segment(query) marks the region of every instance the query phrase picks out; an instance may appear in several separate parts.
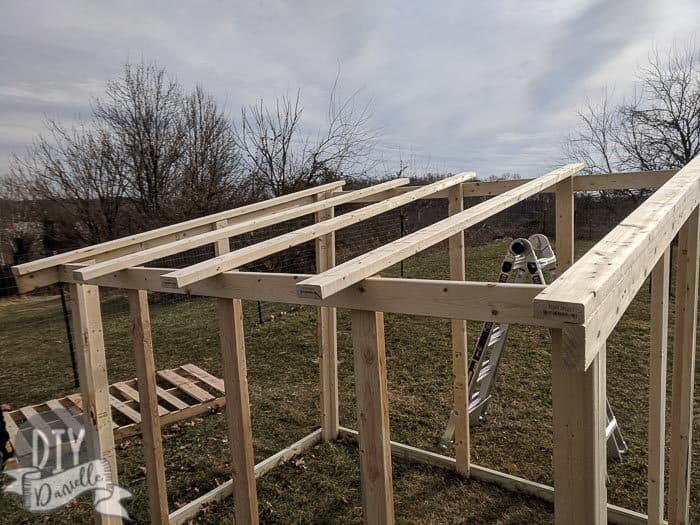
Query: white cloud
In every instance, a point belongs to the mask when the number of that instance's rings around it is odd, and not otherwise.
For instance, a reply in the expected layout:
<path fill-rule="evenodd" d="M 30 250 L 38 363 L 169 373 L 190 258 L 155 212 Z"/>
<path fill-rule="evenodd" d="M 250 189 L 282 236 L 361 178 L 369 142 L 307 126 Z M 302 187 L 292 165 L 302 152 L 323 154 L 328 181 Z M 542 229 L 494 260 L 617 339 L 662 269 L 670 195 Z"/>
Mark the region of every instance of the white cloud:
<path fill-rule="evenodd" d="M 235 115 L 240 105 L 301 89 L 310 128 L 321 125 L 325 116 L 328 92 L 340 63 L 343 91 L 374 99 L 374 120 L 385 136 L 378 153 L 388 159 L 411 156 L 441 169 L 474 169 L 484 175 L 514 170 L 528 176 L 540 174 L 558 160 L 560 140 L 576 122 L 575 111 L 586 95 L 595 96 L 603 85 L 614 85 L 619 93 L 629 89 L 637 67 L 653 44 L 662 45 L 691 36 L 700 8 L 693 0 L 595 2 L 590 0 L 474 3 L 367 2 L 269 1 L 248 3 L 201 2 L 197 4 L 160 1 L 98 3 L 11 0 L 3 4 L 0 69 L 0 174 L 6 170 L 8 151 L 22 149 L 29 136 L 41 131 L 42 114 L 68 120 L 89 109 L 89 98 L 102 92 L 105 81 L 118 75 L 124 59 L 158 61 L 188 86 L 201 82 Z"/>

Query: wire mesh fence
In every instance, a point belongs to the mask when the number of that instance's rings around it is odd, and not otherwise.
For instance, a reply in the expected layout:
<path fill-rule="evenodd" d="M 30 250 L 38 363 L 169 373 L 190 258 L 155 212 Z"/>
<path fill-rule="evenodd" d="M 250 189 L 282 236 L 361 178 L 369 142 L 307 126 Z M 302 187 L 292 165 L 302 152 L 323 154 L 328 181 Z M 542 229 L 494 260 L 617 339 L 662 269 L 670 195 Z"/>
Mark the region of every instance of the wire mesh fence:
<path fill-rule="evenodd" d="M 465 231 L 465 244 L 467 252 L 467 280 L 496 280 L 499 268 L 486 268 L 482 249 L 470 254 L 470 247 L 487 245 L 499 240 L 542 233 L 552 238 L 554 234 L 554 194 L 538 194 L 503 211 Z M 447 217 L 447 203 L 443 198 L 415 202 L 353 225 L 336 232 L 336 263 L 341 263 L 410 234 Z M 7 266 L 0 275 L 0 295 L 5 296 L 0 314 L 0 327 L 11 328 L 12 323 L 21 323 L 26 330 L 52 329 L 63 333 L 66 347 L 71 346 L 69 297 L 67 287 L 53 286 L 22 297 L 17 296 L 14 280 Z M 632 199 L 621 197 L 605 201 L 595 194 L 579 193 L 576 197 L 576 239 L 598 240 L 638 204 Z M 304 274 L 316 273 L 315 241 L 309 241 L 250 263 L 241 269 L 247 271 Z M 430 253 L 446 254 L 447 248 L 444 242 L 423 253 L 412 256 L 391 268 L 381 271 L 382 275 L 394 277 L 445 279 L 450 278 L 447 257 L 430 257 Z M 249 326 L 258 326 L 277 321 L 303 308 L 296 305 L 263 302 L 245 301 L 244 308 L 245 323 Z M 255 244 L 312 224 L 314 216 L 305 216 L 232 238 L 230 242 L 231 251 Z M 168 293 L 150 293 L 149 300 L 152 308 L 180 308 L 209 315 L 213 310 L 210 298 Z M 214 257 L 214 247 L 209 245 L 150 262 L 145 266 L 165 268 L 182 268 Z M 128 305 L 125 290 L 101 288 L 102 315 L 106 318 L 121 318 L 128 323 Z M 364 206 L 349 204 L 336 208 L 336 215 L 345 214 Z M 465 210 L 483 201 L 487 197 L 467 197 L 465 201 Z"/>

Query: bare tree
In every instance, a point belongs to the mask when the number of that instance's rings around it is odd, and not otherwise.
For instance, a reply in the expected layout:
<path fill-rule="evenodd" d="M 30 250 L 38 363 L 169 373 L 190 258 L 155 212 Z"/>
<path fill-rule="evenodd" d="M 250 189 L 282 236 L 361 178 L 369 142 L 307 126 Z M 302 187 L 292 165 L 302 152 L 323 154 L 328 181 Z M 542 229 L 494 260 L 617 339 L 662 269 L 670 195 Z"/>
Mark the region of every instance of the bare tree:
<path fill-rule="evenodd" d="M 200 87 L 196 87 L 194 91 L 185 98 L 183 103 L 184 133 L 182 141 L 182 165 L 181 182 L 179 190 L 179 211 L 188 217 L 205 215 L 245 203 L 250 199 L 250 189 L 240 170 L 241 159 L 234 137 L 232 124 L 218 107 L 212 96 L 208 94 Z"/>
<path fill-rule="evenodd" d="M 82 241 L 94 243 L 113 238 L 118 231 L 120 215 L 127 184 L 126 167 L 107 132 L 84 124 L 71 130 L 66 129 L 56 122 L 47 121 L 48 135 L 39 136 L 25 157 L 12 156 L 9 182 L 18 193 L 45 209 L 46 201 L 53 203 L 53 208 L 59 211 L 63 221 L 74 225 L 74 232 Z"/>
<path fill-rule="evenodd" d="M 181 89 L 178 83 L 167 75 L 165 69 L 154 64 L 141 63 L 134 65 L 127 62 L 124 67 L 123 78 L 107 83 L 106 98 L 97 100 L 94 105 L 94 115 L 96 120 L 109 129 L 114 142 L 121 151 L 128 166 L 129 187 L 128 194 L 135 206 L 143 214 L 145 223 L 161 222 L 163 218 L 169 219 L 178 212 L 172 201 L 178 182 L 184 132 Z"/>
<path fill-rule="evenodd" d="M 618 141 L 624 153 L 622 164 L 633 169 L 650 170 L 681 168 L 700 153 L 700 53 L 692 46 L 680 50 L 674 46 L 665 54 L 656 49 L 652 53 L 648 65 L 641 69 L 640 84 L 631 99 L 620 106 L 620 126 Z"/>
<path fill-rule="evenodd" d="M 616 106 L 611 100 L 611 93 L 606 89 L 599 102 L 588 101 L 578 113 L 580 124 L 579 128 L 570 134 L 564 145 L 565 157 L 585 163 L 589 172 L 606 172 L 632 170 L 654 170 L 679 168 L 685 165 L 700 152 L 700 83 L 699 56 L 697 50 L 691 46 L 683 50 L 673 46 L 665 55 L 656 49 L 650 56 L 649 64 L 641 69 L 639 81 L 632 96 Z"/>
<path fill-rule="evenodd" d="M 243 166 L 260 191 L 276 196 L 316 184 L 332 181 L 346 175 L 356 175 L 367 169 L 370 153 L 377 134 L 370 128 L 369 105 L 360 106 L 356 105 L 356 94 L 344 100 L 338 98 L 337 78 L 331 91 L 325 129 L 317 131 L 315 140 L 305 133 L 301 126 L 303 111 L 298 92 L 295 97 L 285 96 L 276 99 L 272 106 L 267 106 L 262 99 L 257 104 L 242 108 L 240 123 L 234 129 L 236 143 L 241 152 Z"/>

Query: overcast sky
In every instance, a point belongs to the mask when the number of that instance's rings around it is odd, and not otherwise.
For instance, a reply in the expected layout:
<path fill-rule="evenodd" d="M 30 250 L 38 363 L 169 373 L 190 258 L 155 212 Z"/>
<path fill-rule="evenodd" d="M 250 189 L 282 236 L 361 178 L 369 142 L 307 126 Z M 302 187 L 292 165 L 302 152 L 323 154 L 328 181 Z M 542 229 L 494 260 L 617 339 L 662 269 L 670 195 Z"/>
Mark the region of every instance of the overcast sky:
<path fill-rule="evenodd" d="M 0 10 L 0 174 L 6 173 L 10 152 L 21 153 L 41 129 L 45 116 L 67 122 L 90 114 L 90 99 L 102 94 L 106 81 L 118 76 L 125 59 L 158 61 L 187 86 L 201 83 L 235 116 L 242 104 L 300 90 L 308 126 L 322 125 L 329 90 L 340 66 L 342 91 L 347 94 L 359 90 L 359 97 L 372 100 L 373 122 L 382 134 L 375 156 L 387 167 L 395 166 L 399 157 L 436 171 L 475 170 L 482 176 L 514 171 L 525 176 L 537 176 L 561 161 L 560 143 L 576 122 L 575 112 L 587 96 L 596 97 L 604 86 L 612 86 L 617 94 L 630 91 L 638 65 L 645 63 L 650 48 L 694 38 L 700 19 L 700 2 L 692 0 L 539 1 L 437 2 L 335 2 L 331 1 L 223 2 L 96 2 L 3 0 Z"/>

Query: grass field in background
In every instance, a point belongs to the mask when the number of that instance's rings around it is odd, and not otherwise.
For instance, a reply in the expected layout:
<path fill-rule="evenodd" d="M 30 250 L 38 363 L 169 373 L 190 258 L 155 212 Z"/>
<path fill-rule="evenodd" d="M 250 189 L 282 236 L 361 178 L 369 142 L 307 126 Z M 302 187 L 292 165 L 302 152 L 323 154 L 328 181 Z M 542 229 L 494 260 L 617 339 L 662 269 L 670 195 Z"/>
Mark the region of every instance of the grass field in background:
<path fill-rule="evenodd" d="M 319 424 L 318 365 L 314 308 L 277 306 L 288 313 L 262 325 L 255 324 L 255 303 L 246 303 L 248 370 L 256 462 L 312 432 Z M 549 333 L 540 328 L 512 326 L 487 421 L 472 430 L 472 459 L 475 463 L 551 485 L 552 429 Z M 392 440 L 444 453 L 439 443 L 451 406 L 451 361 L 449 320 L 388 314 L 385 319 Z M 609 341 L 607 365 L 608 394 L 629 448 L 622 462 L 609 463 L 609 502 L 645 512 L 648 402 L 649 292 L 645 284 Z M 36 297 L 0 303 L 0 401 L 16 408 L 74 392 L 60 305 L 55 298 Z M 265 523 L 362 523 L 358 457 L 355 445 L 340 442 L 322 444 L 257 481 L 261 518 Z M 551 505 L 432 467 L 394 460 L 394 486 L 397 521 L 407 523 L 551 523 L 553 518 Z M 225 420 L 220 413 L 181 422 L 163 430 L 170 511 L 224 482 L 230 475 Z M 157 369 L 172 368 L 190 361 L 220 377 L 222 373 L 217 338 L 214 302 L 206 298 L 151 306 Z M 118 443 L 119 484 L 135 494 L 126 507 L 138 524 L 147 522 L 146 489 L 140 438 L 129 438 Z M 104 326 L 110 383 L 135 377 L 127 313 L 105 317 Z M 341 424 L 356 429 L 349 313 L 340 309 L 338 327 Z M 509 241 L 466 250 L 468 280 L 494 281 Z M 407 278 L 445 278 L 448 274 L 445 248 L 408 259 L 403 267 Z M 43 523 L 44 517 L 25 513 L 17 496 L 0 494 L 0 523 Z M 697 456 L 700 451 L 700 425 L 695 417 L 691 522 L 700 522 L 700 474 Z M 51 514 L 51 523 L 76 523 L 90 520 L 91 498 L 82 497 L 73 507 Z M 232 523 L 231 498 L 207 508 L 196 523 Z M 480 329 L 480 323 L 469 322 L 470 348 Z M 399 268 L 393 267 L 381 275 L 398 276 Z M 579 255 L 590 247 L 590 243 L 576 245 Z M 696 386 L 696 414 L 700 397 Z M 118 296 L 107 301 L 124 301 Z"/>

